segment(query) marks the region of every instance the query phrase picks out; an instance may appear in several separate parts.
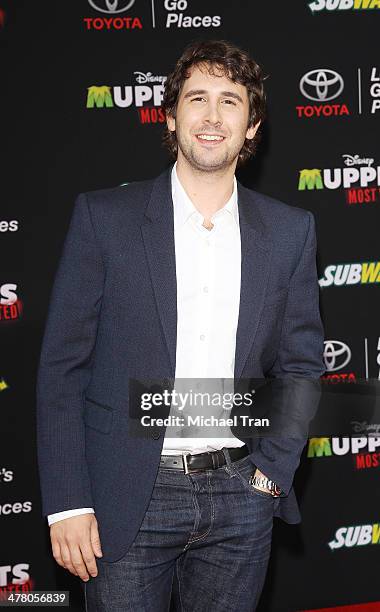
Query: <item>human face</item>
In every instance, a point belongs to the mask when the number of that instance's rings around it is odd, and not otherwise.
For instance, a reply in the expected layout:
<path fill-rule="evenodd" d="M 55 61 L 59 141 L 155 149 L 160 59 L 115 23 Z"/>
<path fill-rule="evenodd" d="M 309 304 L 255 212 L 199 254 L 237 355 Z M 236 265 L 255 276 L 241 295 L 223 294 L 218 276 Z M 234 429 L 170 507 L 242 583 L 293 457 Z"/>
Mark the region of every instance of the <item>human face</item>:
<path fill-rule="evenodd" d="M 245 139 L 253 139 L 259 126 L 259 122 L 254 126 L 248 127 L 249 109 L 249 101 L 246 87 L 231 80 L 216 69 L 214 75 L 209 74 L 206 66 L 192 66 L 189 77 L 185 81 L 179 96 L 175 118 L 170 116 L 166 117 L 169 131 L 175 131 L 178 145 L 178 161 L 186 161 L 196 170 L 206 172 L 217 172 L 236 165 L 239 153 L 243 146 Z"/>

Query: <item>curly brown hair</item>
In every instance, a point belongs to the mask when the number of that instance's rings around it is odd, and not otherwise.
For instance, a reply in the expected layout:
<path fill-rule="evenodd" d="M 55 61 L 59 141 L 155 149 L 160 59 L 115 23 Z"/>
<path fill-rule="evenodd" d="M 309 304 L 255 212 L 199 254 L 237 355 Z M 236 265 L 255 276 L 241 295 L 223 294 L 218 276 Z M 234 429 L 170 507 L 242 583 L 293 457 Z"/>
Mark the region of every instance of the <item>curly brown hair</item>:
<path fill-rule="evenodd" d="M 249 119 L 247 129 L 261 121 L 260 126 L 253 139 L 246 139 L 238 157 L 238 165 L 244 164 L 256 151 L 258 143 L 261 137 L 262 125 L 266 115 L 266 96 L 263 85 L 264 78 L 261 67 L 251 58 L 247 52 L 229 42 L 222 40 L 195 41 L 187 46 L 177 62 L 173 71 L 166 80 L 162 106 L 167 115 L 175 117 L 178 100 L 184 82 L 190 75 L 189 71 L 191 67 L 202 64 L 206 66 L 209 73 L 213 75 L 216 68 L 218 75 L 222 73 L 234 82 L 244 85 L 247 89 L 249 104 Z M 166 125 L 163 137 L 163 143 L 167 148 L 171 156 L 176 160 L 178 148 L 177 140 L 175 131 L 171 132 Z"/>

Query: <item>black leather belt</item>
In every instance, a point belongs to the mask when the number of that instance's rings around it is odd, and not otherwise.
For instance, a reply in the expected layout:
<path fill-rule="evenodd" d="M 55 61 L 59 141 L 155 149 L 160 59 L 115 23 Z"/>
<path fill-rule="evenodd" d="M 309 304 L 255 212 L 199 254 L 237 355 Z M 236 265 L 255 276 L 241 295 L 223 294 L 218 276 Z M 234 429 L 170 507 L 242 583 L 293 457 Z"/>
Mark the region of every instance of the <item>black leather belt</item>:
<path fill-rule="evenodd" d="M 226 464 L 226 460 L 222 450 L 219 450 L 196 454 L 176 455 L 161 455 L 160 467 L 183 470 L 185 474 L 201 471 L 216 469 Z M 250 454 L 248 448 L 245 444 L 244 446 L 238 447 L 226 448 L 229 454 L 231 461 L 236 461 Z"/>

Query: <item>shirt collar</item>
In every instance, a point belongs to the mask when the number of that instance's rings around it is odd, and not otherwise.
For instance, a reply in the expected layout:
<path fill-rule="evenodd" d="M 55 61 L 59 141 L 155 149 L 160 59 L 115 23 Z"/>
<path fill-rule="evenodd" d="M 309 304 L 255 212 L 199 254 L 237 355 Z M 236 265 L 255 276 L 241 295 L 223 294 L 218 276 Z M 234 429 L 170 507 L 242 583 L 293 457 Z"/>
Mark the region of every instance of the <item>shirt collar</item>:
<path fill-rule="evenodd" d="M 178 177 L 176 170 L 177 162 L 174 163 L 171 174 L 172 197 L 174 209 L 174 216 L 176 225 L 181 226 L 186 223 L 189 218 L 193 215 L 201 217 L 201 215 L 187 194 Z M 239 226 L 239 217 L 237 201 L 237 183 L 235 175 L 233 181 L 233 192 L 230 198 L 223 208 L 215 213 L 212 218 L 224 211 L 228 211 L 232 216 L 238 228 Z"/>

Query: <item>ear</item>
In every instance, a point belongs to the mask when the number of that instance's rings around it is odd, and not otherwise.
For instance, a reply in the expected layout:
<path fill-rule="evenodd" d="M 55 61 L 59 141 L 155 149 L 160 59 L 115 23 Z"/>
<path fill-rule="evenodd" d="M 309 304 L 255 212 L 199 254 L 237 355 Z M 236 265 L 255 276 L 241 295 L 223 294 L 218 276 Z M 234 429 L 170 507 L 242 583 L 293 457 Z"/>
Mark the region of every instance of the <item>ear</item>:
<path fill-rule="evenodd" d="M 246 139 L 250 139 L 249 140 L 253 139 L 261 123 L 261 121 L 258 121 L 256 124 L 248 128 L 248 129 L 246 133 Z"/>
<path fill-rule="evenodd" d="M 168 114 L 166 116 L 166 121 L 168 129 L 170 132 L 174 132 L 176 128 L 175 127 L 175 119 L 172 115 Z"/>

